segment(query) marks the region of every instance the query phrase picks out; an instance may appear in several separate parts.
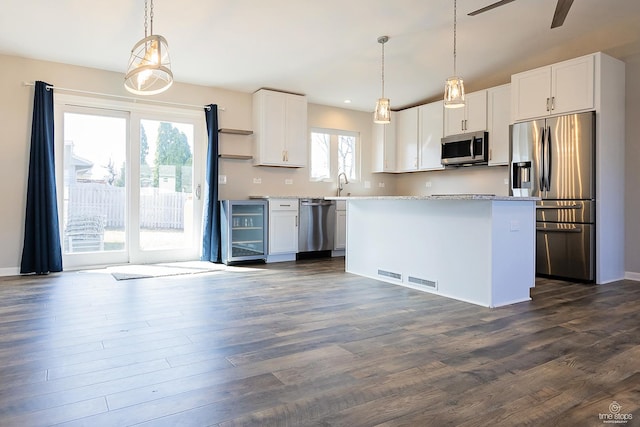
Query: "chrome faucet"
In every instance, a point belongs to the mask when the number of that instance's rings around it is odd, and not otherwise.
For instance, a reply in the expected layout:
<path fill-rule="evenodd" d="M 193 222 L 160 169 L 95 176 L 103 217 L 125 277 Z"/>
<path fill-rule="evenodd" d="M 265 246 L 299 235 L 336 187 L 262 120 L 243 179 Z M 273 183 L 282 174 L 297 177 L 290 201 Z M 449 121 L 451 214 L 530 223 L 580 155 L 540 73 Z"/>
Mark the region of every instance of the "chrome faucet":
<path fill-rule="evenodd" d="M 341 192 L 343 189 L 343 184 L 341 178 L 342 177 L 344 177 L 344 184 L 348 184 L 349 182 L 347 177 L 345 173 L 344 172 L 340 172 L 338 175 L 337 180 L 337 196 L 339 197 Z"/>

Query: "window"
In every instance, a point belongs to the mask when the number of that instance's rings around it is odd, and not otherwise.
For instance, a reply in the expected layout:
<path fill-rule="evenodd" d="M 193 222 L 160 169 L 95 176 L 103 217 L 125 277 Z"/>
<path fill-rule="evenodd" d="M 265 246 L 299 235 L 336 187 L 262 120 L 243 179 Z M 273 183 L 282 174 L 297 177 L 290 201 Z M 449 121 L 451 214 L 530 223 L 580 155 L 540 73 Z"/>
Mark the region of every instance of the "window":
<path fill-rule="evenodd" d="M 357 144 L 359 133 L 349 131 L 325 129 L 313 129 L 311 133 L 310 144 L 310 180 L 315 181 L 329 181 L 335 179 L 339 173 L 345 173 L 349 181 L 357 181 L 358 177 L 358 170 L 357 166 L 358 158 Z"/>

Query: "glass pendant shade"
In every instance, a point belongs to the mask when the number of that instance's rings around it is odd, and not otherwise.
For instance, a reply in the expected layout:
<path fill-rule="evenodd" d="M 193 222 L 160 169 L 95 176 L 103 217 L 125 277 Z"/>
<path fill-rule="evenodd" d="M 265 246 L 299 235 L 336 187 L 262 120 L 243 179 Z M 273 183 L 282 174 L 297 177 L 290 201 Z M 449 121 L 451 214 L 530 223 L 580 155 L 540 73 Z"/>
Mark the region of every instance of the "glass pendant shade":
<path fill-rule="evenodd" d="M 173 83 L 173 75 L 170 68 L 171 65 L 169 55 L 167 42 L 165 38 L 159 35 L 151 35 L 139 41 L 132 49 L 128 67 L 125 77 L 125 88 L 130 92 L 139 95 L 152 95 L 161 93 L 168 89 Z"/>
<path fill-rule="evenodd" d="M 463 80 L 459 77 L 454 76 L 447 79 L 445 84 L 444 103 L 445 108 L 457 108 L 464 107 L 465 103 L 465 99 L 464 86 Z"/>
<path fill-rule="evenodd" d="M 391 113 L 390 106 L 390 102 L 388 98 L 379 98 L 377 101 L 374 113 L 374 123 L 381 124 L 387 124 L 391 122 L 390 111 Z"/>

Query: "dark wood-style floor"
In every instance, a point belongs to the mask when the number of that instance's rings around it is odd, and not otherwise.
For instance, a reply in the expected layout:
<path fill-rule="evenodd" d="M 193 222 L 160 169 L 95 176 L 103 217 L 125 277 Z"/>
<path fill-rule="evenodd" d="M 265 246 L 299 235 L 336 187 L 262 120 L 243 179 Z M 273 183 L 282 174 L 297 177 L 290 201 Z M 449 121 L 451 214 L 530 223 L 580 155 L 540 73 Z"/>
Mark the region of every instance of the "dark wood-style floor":
<path fill-rule="evenodd" d="M 532 301 L 496 309 L 489 309 L 344 273 L 344 260 L 339 258 L 250 266 L 244 271 L 119 281 L 96 272 L 68 272 L 47 277 L 4 278 L 0 280 L 0 426 L 118 426 L 139 425 L 162 426 L 513 426 L 603 426 L 602 416 L 632 414 L 627 426 L 638 425 L 640 414 L 640 283 L 629 281 L 597 286 L 539 279 Z"/>

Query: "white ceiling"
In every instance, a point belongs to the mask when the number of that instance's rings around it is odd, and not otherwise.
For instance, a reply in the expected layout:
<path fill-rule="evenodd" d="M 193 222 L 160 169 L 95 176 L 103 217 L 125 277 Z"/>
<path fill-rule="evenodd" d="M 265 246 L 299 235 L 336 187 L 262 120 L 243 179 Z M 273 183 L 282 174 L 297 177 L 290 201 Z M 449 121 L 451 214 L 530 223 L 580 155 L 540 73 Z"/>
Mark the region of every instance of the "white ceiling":
<path fill-rule="evenodd" d="M 398 109 L 441 98 L 444 81 L 453 71 L 453 0 L 155 0 L 154 32 L 168 39 L 175 81 L 223 88 L 250 93 L 262 87 L 304 94 L 314 103 L 371 111 L 381 91 L 381 46 L 377 41 L 378 36 L 387 35 L 391 38 L 385 46 L 385 95 L 391 99 L 392 109 Z M 512 73 L 601 50 L 622 60 L 640 51 L 640 0 L 575 0 L 563 27 L 549 29 L 557 0 L 519 0 L 471 18 L 467 13 L 492 3 L 496 0 L 458 0 L 457 71 L 464 78 L 467 92 L 507 82 Z M 0 53 L 91 67 L 124 73 L 131 48 L 144 34 L 144 0 L 3 0 L 0 9 Z M 352 99 L 352 104 L 343 104 L 344 99 Z"/>

